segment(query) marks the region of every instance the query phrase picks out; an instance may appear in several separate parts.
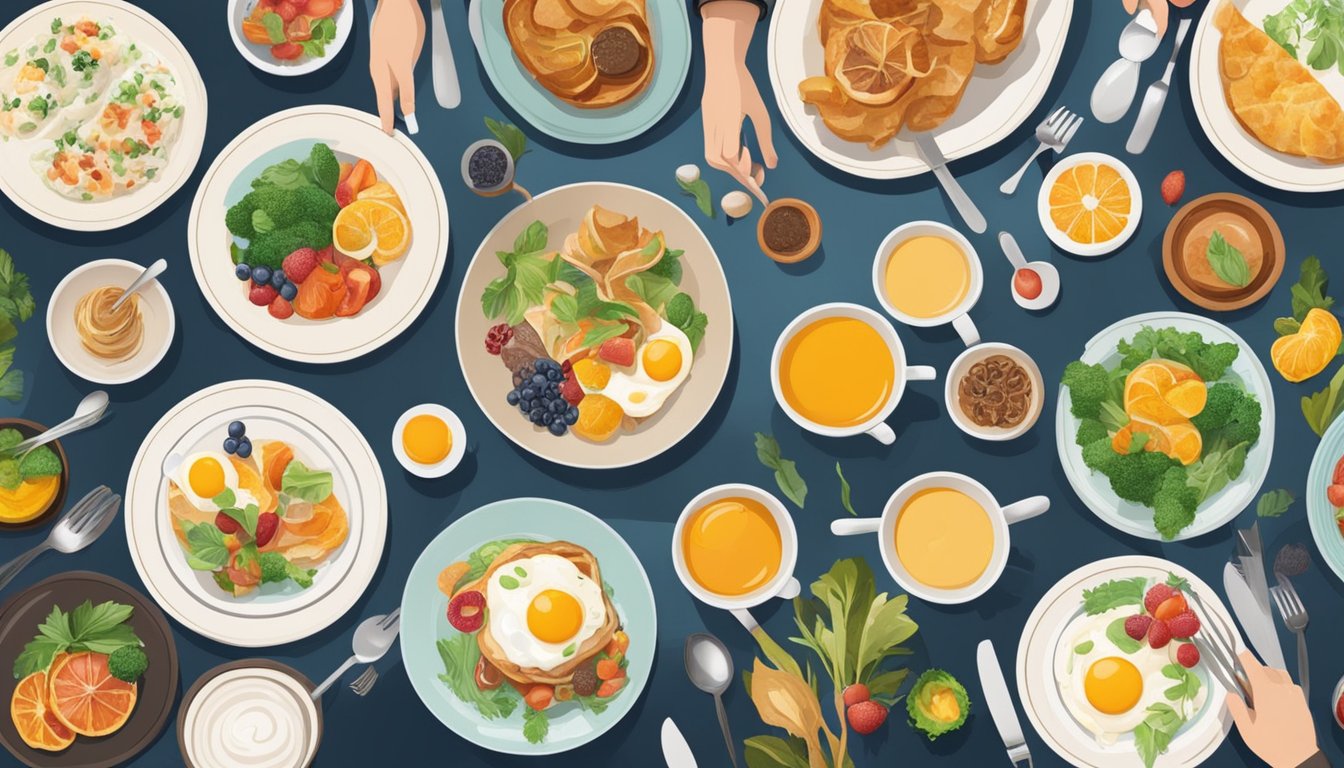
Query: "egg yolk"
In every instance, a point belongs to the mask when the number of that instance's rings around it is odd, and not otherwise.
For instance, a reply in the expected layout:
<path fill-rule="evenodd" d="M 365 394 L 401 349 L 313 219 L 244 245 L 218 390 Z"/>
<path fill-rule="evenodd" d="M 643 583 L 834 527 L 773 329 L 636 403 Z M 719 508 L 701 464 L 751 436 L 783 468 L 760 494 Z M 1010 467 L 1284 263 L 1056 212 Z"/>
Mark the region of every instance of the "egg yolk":
<path fill-rule="evenodd" d="M 402 441 L 405 452 L 412 461 L 423 465 L 437 464 L 446 458 L 452 449 L 452 436 L 447 424 L 440 418 L 426 414 L 421 414 L 410 419 L 403 430 Z"/>
<path fill-rule="evenodd" d="M 642 352 L 645 371 L 649 377 L 656 381 L 668 381 L 675 377 L 680 371 L 683 363 L 681 349 L 675 342 L 665 339 L 656 339 L 648 344 Z"/>
<path fill-rule="evenodd" d="M 188 473 L 188 483 L 193 493 L 202 498 L 211 499 L 225 491 L 225 475 L 223 467 L 217 459 L 210 457 L 197 459 L 190 467 Z"/>
<path fill-rule="evenodd" d="M 569 640 L 579 633 L 583 620 L 583 612 L 579 601 L 568 593 L 554 589 L 540 591 L 532 600 L 527 611 L 527 624 L 531 634 L 539 640 L 550 643 L 559 643 Z"/>
<path fill-rule="evenodd" d="M 1084 692 L 1089 703 L 1100 712 L 1113 715 L 1127 712 L 1138 703 L 1143 689 L 1143 682 L 1139 670 L 1130 661 L 1117 657 L 1107 657 L 1094 662 L 1087 671 L 1084 680 Z"/>

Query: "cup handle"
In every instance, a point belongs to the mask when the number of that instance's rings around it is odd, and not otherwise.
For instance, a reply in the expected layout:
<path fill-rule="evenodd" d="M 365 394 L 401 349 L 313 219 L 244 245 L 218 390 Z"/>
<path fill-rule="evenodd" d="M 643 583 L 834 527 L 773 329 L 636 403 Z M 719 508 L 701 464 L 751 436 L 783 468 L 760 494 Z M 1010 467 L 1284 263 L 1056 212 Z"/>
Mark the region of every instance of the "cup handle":
<path fill-rule="evenodd" d="M 884 445 L 891 445 L 895 443 L 896 436 L 892 428 L 884 422 L 880 422 L 865 433 Z"/>
<path fill-rule="evenodd" d="M 758 623 L 748 609 L 731 609 L 730 612 L 750 634 L 754 634 L 759 627 Z"/>
<path fill-rule="evenodd" d="M 1045 496 L 1033 496 L 1010 505 L 1002 509 L 1003 516 L 1009 525 L 1035 517 L 1047 511 L 1050 506 L 1050 499 Z"/>
<path fill-rule="evenodd" d="M 905 379 L 912 381 L 931 381 L 937 379 L 937 371 L 933 366 L 916 365 L 905 367 Z"/>
<path fill-rule="evenodd" d="M 783 584 L 775 596 L 784 600 L 791 600 L 797 597 L 801 594 L 802 588 L 800 582 L 795 578 L 792 577 Z"/>
<path fill-rule="evenodd" d="M 954 328 L 961 338 L 966 347 L 971 347 L 980 343 L 981 337 L 976 327 L 969 314 L 962 314 L 953 319 L 952 324 Z"/>
<path fill-rule="evenodd" d="M 833 535 L 842 536 L 869 534 L 878 532 L 881 527 L 882 518 L 849 518 L 833 520 L 830 527 Z"/>

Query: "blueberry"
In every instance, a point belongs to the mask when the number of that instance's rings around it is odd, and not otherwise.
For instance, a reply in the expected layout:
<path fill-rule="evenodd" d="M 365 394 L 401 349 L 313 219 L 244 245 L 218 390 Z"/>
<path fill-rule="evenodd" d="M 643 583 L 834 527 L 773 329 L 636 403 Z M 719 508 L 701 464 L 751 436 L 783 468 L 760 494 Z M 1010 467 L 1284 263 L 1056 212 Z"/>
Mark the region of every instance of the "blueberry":
<path fill-rule="evenodd" d="M 285 282 L 279 289 L 279 295 L 287 301 L 293 301 L 297 294 L 298 290 L 297 286 L 291 282 Z"/>
<path fill-rule="evenodd" d="M 520 397 L 524 400 L 532 400 L 536 398 L 538 394 L 536 390 L 529 386 L 525 386 L 520 391 Z"/>
<path fill-rule="evenodd" d="M 553 398 L 560 396 L 560 388 L 558 384 L 554 382 L 550 382 L 547 388 L 547 393 Z"/>
<path fill-rule="evenodd" d="M 239 446 L 238 440 L 230 436 L 223 441 L 223 449 L 228 454 L 235 454 Z"/>
<path fill-rule="evenodd" d="M 545 414 L 544 408 L 536 407 L 529 412 L 529 417 L 532 422 L 536 424 L 541 424 Z"/>
<path fill-rule="evenodd" d="M 243 281 L 249 280 L 251 277 L 252 269 L 246 264 L 240 263 L 235 266 L 235 275 L 238 280 Z"/>
<path fill-rule="evenodd" d="M 514 406 L 518 405 L 521 399 L 517 391 L 518 390 L 512 390 L 506 395 L 506 400 L 510 406 Z"/>
<path fill-rule="evenodd" d="M 547 377 L 541 373 L 531 376 L 531 382 L 534 387 L 544 387 L 547 383 Z"/>
<path fill-rule="evenodd" d="M 520 398 L 518 405 L 521 411 L 528 414 L 535 406 L 535 400 Z"/>
<path fill-rule="evenodd" d="M 565 422 L 557 420 L 552 422 L 547 426 L 550 433 L 558 437 L 565 435 L 568 428 Z"/>
<path fill-rule="evenodd" d="M 533 373 L 533 369 L 529 366 L 525 366 L 518 369 L 516 373 L 519 377 L 525 379 L 529 378 Z"/>
<path fill-rule="evenodd" d="M 270 280 L 273 272 L 268 268 L 264 266 L 258 266 L 253 268 L 251 277 L 257 285 L 266 285 Z"/>
<path fill-rule="evenodd" d="M 567 409 L 567 405 L 566 401 L 559 399 L 550 401 L 548 408 L 552 413 L 563 414 Z"/>
<path fill-rule="evenodd" d="M 239 443 L 236 452 L 236 454 L 239 458 L 246 459 L 252 454 L 252 444 L 247 438 L 243 438 Z"/>
<path fill-rule="evenodd" d="M 560 382 L 563 378 L 563 374 L 559 371 L 552 368 L 547 371 L 546 376 L 547 379 L 552 382 Z"/>
<path fill-rule="evenodd" d="M 246 431 L 245 424 L 240 421 L 234 421 L 229 424 L 227 429 L 229 436 L 237 439 L 244 437 Z"/>
<path fill-rule="evenodd" d="M 536 373 L 544 374 L 552 362 L 548 359 L 544 358 L 540 358 L 536 360 L 534 367 Z"/>
<path fill-rule="evenodd" d="M 284 269 L 276 269 L 271 276 L 270 285 L 278 291 L 287 283 L 287 279 L 283 270 Z"/>
<path fill-rule="evenodd" d="M 571 405 L 564 415 L 564 422 L 569 425 L 573 425 L 577 422 L 579 414 L 577 407 Z"/>

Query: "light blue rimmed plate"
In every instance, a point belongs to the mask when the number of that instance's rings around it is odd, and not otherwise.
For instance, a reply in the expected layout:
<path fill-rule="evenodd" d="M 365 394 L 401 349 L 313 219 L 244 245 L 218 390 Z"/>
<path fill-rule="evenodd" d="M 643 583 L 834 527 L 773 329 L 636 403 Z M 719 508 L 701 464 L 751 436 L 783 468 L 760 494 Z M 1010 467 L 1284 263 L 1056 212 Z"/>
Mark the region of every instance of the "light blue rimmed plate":
<path fill-rule="evenodd" d="M 1344 419 L 1336 419 L 1327 430 L 1316 450 L 1310 466 L 1306 489 L 1307 511 L 1310 528 L 1317 548 L 1324 560 L 1339 578 L 1344 579 L 1344 540 L 1336 521 L 1336 508 L 1327 500 L 1327 489 L 1331 482 L 1334 466 L 1344 453 Z"/>
<path fill-rule="evenodd" d="M 671 108 L 685 84 L 691 57 L 691 38 L 686 4 L 680 0 L 647 0 L 655 63 L 653 78 L 642 92 L 624 103 L 603 109 L 581 109 L 559 99 L 539 84 L 515 56 L 503 24 L 503 0 L 473 0 L 469 10 L 469 25 L 484 68 L 493 86 L 519 115 L 535 128 L 558 139 L 580 144 L 606 144 L 619 142 L 641 135 L 661 119 Z"/>
<path fill-rule="evenodd" d="M 434 538 L 420 555 L 410 572 L 402 599 L 400 643 L 403 660 L 411 684 L 426 707 L 453 732 L 477 746 L 507 754 L 542 755 L 561 753 L 589 743 L 613 727 L 634 707 L 648 682 L 656 643 L 656 613 L 653 592 L 641 563 L 625 541 L 607 524 L 584 510 L 558 501 L 536 498 L 518 498 L 491 503 L 466 514 Z M 523 707 L 521 700 L 509 718 L 485 720 L 473 706 L 460 700 L 438 677 L 445 670 L 436 646 L 437 640 L 458 634 L 446 620 L 447 597 L 437 588 L 438 573 L 448 564 L 463 560 L 483 543 L 508 538 L 534 538 L 540 541 L 565 540 L 589 549 L 598 561 L 603 579 L 612 589 L 612 601 L 630 638 L 626 687 L 600 715 L 559 702 L 547 710 L 550 727 L 544 742 L 532 744 L 523 735 Z"/>

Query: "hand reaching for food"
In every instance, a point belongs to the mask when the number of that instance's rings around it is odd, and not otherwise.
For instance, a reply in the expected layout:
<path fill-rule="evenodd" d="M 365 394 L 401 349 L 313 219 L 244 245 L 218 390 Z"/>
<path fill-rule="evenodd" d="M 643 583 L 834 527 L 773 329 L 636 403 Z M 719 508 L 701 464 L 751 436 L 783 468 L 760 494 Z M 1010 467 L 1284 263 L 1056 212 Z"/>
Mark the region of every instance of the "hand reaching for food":
<path fill-rule="evenodd" d="M 1230 691 L 1227 695 L 1227 707 L 1244 741 L 1253 752 L 1273 768 L 1294 768 L 1314 766 L 1310 761 L 1319 754 L 1311 714 L 1301 688 L 1294 684 L 1286 671 L 1262 666 L 1250 651 L 1243 651 L 1239 657 L 1249 680 L 1254 707 L 1250 709 L 1241 697 Z"/>
<path fill-rule="evenodd" d="M 1196 0 L 1123 0 L 1125 10 L 1131 14 L 1136 13 L 1141 5 L 1151 11 L 1157 24 L 1157 33 L 1160 37 L 1165 33 L 1169 15 L 1168 2 L 1178 7 L 1186 7 L 1192 5 Z"/>
<path fill-rule="evenodd" d="M 703 6 L 703 45 L 706 74 L 701 106 L 706 160 L 710 166 L 730 174 L 763 203 L 768 202 L 761 188 L 764 178 L 764 169 L 754 168 L 751 153 L 741 142 L 741 130 L 744 119 L 751 119 L 765 166 L 774 169 L 778 159 L 773 146 L 770 117 L 759 91 L 745 63 L 746 52 L 760 14 L 759 6 L 745 0 L 718 0 Z"/>
<path fill-rule="evenodd" d="M 393 133 L 395 119 L 394 102 L 399 99 L 408 133 L 413 134 L 419 132 L 415 117 L 415 97 L 414 68 L 422 49 L 425 38 L 425 19 L 418 0 L 378 0 L 370 30 L 370 74 L 375 88 L 378 111 L 385 133 Z"/>

